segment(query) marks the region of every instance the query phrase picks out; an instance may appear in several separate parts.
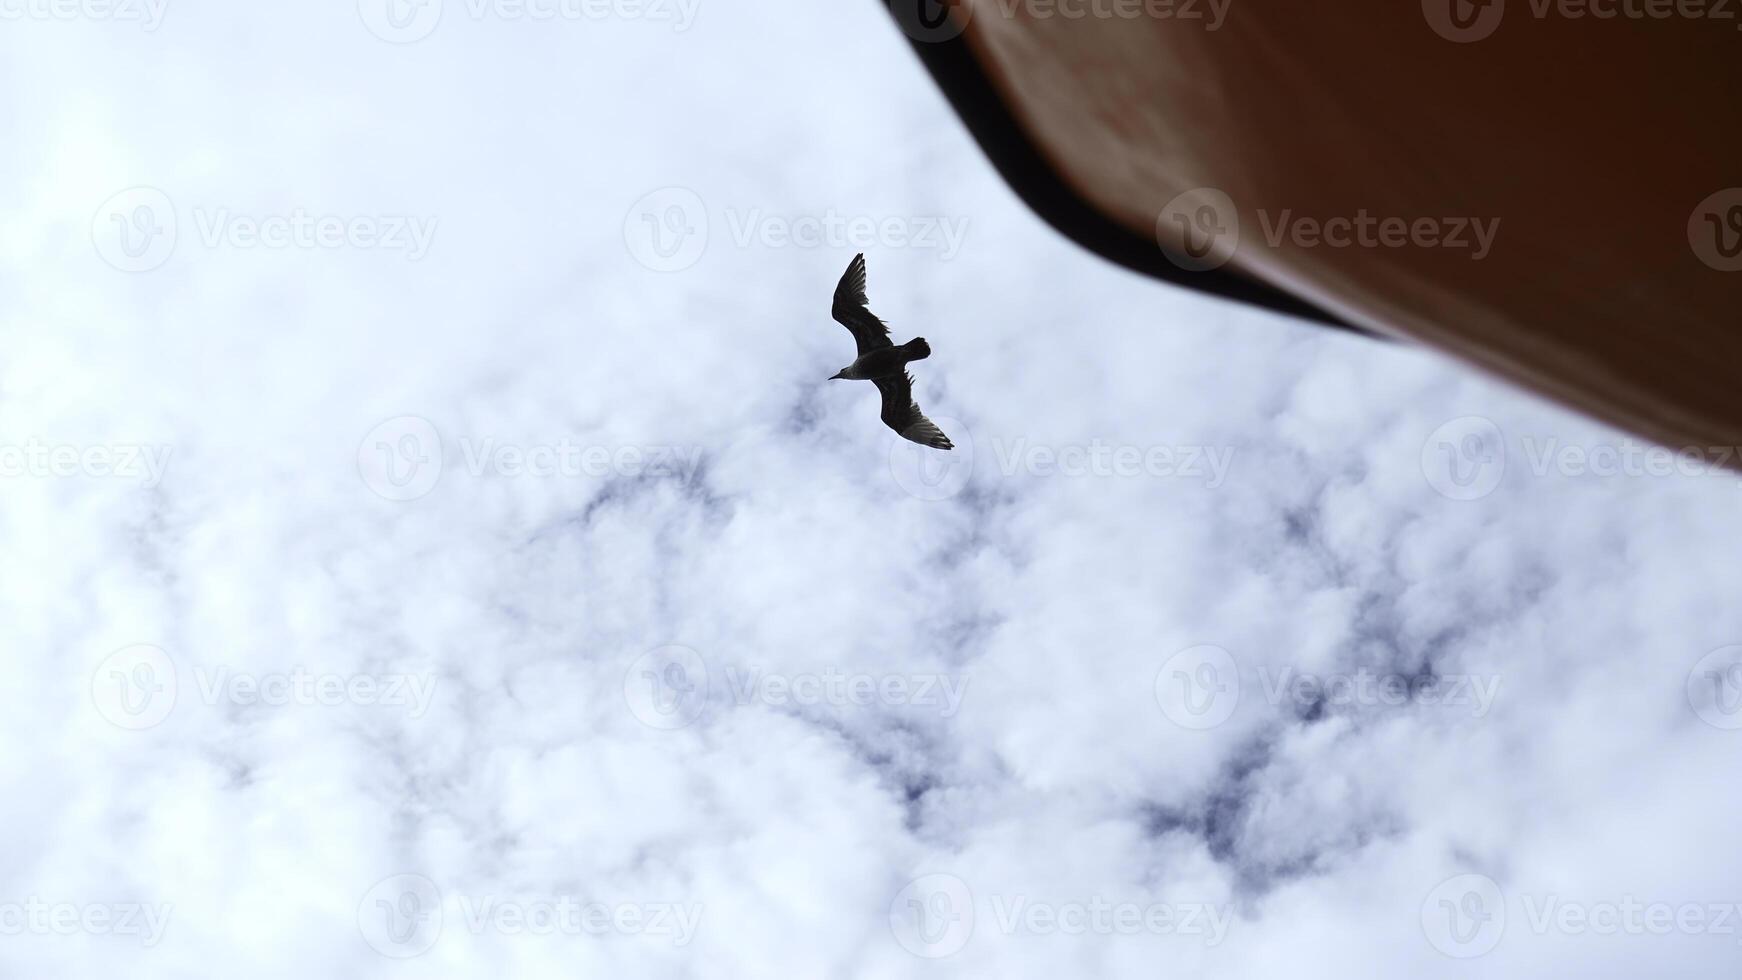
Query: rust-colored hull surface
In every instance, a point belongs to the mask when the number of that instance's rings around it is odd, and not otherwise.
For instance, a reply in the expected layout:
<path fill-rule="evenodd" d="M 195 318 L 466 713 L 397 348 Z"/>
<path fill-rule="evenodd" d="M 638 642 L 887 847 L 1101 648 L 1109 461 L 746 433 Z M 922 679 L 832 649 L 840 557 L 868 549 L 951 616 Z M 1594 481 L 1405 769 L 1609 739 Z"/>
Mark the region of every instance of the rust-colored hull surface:
<path fill-rule="evenodd" d="M 1080 0 L 962 0 L 948 29 L 915 42 L 963 45 L 1040 159 L 1089 207 L 1134 233 L 1146 235 L 1190 277 L 1240 276 L 1297 297 L 1351 325 L 1430 344 L 1667 446 L 1699 448 L 1742 445 L 1742 318 L 1742 30 L 1742 3 L 1675 6 L 1662 0 L 1512 1 L 1420 0 L 1315 5 L 1285 0 Z"/>

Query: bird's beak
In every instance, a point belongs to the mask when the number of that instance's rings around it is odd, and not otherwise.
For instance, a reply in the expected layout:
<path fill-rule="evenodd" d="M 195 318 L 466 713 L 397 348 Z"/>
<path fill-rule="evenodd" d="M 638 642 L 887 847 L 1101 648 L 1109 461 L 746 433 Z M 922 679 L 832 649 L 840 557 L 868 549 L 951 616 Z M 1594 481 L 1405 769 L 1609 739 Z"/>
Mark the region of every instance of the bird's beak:
<path fill-rule="evenodd" d="M 841 379 L 841 372 L 837 372 L 835 375 L 831 376 L 828 380 L 836 380 Z"/>

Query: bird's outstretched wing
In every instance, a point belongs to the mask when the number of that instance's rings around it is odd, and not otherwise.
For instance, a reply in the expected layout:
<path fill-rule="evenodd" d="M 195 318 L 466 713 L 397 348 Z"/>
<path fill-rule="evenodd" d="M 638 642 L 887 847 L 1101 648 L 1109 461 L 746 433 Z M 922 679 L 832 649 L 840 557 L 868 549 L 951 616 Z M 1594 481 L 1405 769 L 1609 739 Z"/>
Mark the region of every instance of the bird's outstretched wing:
<path fill-rule="evenodd" d="M 894 375 L 873 379 L 882 396 L 881 417 L 884 423 L 908 440 L 933 448 L 944 450 L 953 449 L 953 444 L 937 425 L 925 417 L 912 398 L 912 375 L 903 373 L 900 377 Z"/>
<path fill-rule="evenodd" d="M 833 298 L 832 317 L 848 328 L 856 340 L 858 354 L 891 346 L 888 327 L 868 310 L 866 292 L 866 267 L 863 254 L 859 254 L 850 263 L 838 284 Z"/>

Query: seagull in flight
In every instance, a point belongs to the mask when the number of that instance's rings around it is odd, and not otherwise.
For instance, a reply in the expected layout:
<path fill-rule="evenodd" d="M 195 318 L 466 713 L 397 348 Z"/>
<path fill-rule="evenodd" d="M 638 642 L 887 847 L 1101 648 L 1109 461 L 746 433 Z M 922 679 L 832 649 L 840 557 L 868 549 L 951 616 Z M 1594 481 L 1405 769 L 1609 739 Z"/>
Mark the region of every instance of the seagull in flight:
<path fill-rule="evenodd" d="M 881 420 L 905 439 L 936 449 L 951 450 L 954 445 L 937 425 L 924 416 L 912 397 L 913 378 L 906 371 L 906 363 L 928 357 L 932 351 L 924 338 L 916 338 L 900 346 L 892 345 L 887 325 L 868 310 L 866 292 L 866 266 L 863 254 L 859 254 L 851 262 L 840 280 L 833 297 L 832 316 L 850 331 L 857 345 L 857 358 L 828 380 L 871 380 L 881 392 Z"/>

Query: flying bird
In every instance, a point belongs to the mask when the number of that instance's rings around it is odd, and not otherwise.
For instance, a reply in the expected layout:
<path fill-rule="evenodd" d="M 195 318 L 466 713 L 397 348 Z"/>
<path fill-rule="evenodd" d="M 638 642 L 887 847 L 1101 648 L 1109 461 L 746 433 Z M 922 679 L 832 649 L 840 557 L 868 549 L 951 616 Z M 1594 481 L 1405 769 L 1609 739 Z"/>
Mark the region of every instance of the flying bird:
<path fill-rule="evenodd" d="M 924 338 L 917 338 L 898 346 L 892 344 L 887 325 L 868 310 L 866 292 L 866 266 L 863 254 L 859 254 L 850 263 L 838 284 L 833 298 L 832 317 L 851 331 L 857 346 L 857 358 L 828 380 L 871 380 L 881 392 L 881 417 L 883 422 L 903 437 L 916 443 L 941 450 L 953 450 L 953 444 L 937 425 L 924 416 L 912 397 L 913 378 L 906 371 L 907 363 L 928 357 L 932 351 Z"/>

